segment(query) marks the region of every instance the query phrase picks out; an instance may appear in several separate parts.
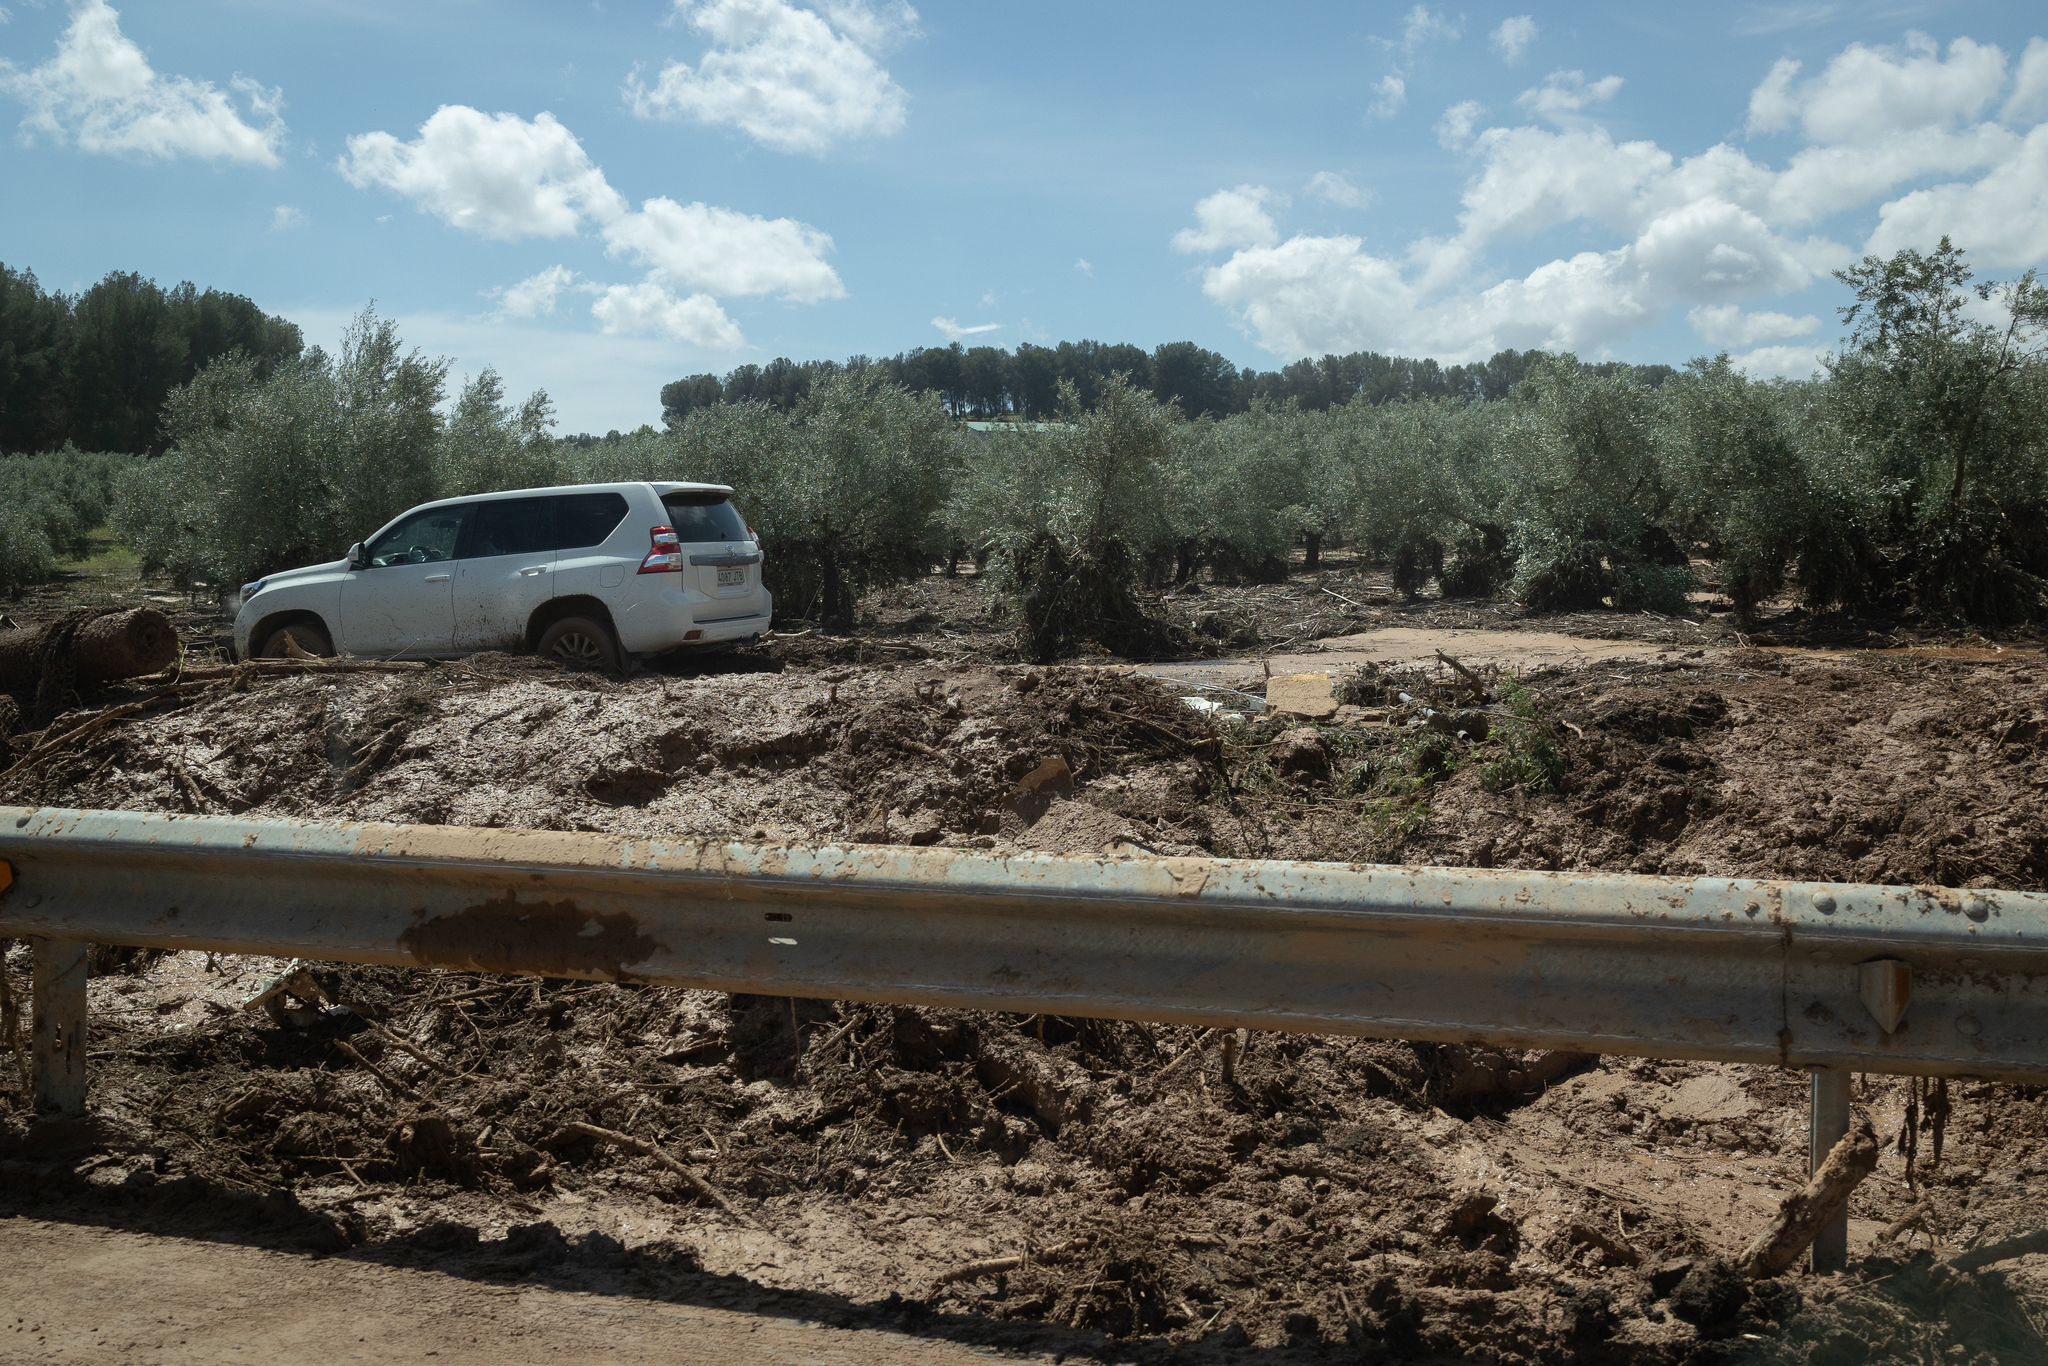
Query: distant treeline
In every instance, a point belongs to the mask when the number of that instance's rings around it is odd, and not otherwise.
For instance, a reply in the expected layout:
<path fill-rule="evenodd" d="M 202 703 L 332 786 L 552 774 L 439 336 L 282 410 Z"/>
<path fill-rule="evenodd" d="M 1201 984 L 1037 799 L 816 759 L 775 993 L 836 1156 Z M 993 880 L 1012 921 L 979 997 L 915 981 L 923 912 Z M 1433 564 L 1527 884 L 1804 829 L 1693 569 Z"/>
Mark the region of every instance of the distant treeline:
<path fill-rule="evenodd" d="M 43 289 L 33 273 L 0 264 L 0 451 L 45 452 L 67 446 L 96 451 L 155 452 L 167 445 L 161 418 L 166 398 L 217 359 L 237 351 L 251 357 L 263 374 L 300 353 L 303 342 L 297 325 L 265 313 L 245 297 L 183 283 L 167 290 L 133 272 L 115 272 L 77 296 Z"/>
<path fill-rule="evenodd" d="M 1503 350 L 1484 362 L 1457 364 L 1363 352 L 1301 360 L 1274 372 L 1239 367 L 1218 353 L 1186 341 L 1163 344 L 1148 353 L 1136 345 L 1081 341 L 1047 347 L 1024 342 L 1012 350 L 992 346 L 916 348 L 885 359 L 856 356 L 844 362 L 776 359 L 764 365 L 745 364 L 723 375 L 697 374 L 665 384 L 660 393 L 665 424 L 673 428 L 692 412 L 721 402 L 760 401 L 785 412 L 800 406 L 820 379 L 851 370 L 877 369 L 884 381 L 935 395 L 955 418 L 1044 420 L 1058 415 L 1061 383 L 1072 383 L 1084 406 L 1093 408 L 1111 376 L 1122 375 L 1161 402 L 1173 402 L 1190 418 L 1246 413 L 1259 399 L 1275 404 L 1294 399 L 1304 409 L 1320 411 L 1361 398 L 1370 404 L 1427 398 L 1502 399 L 1543 358 L 1544 352 Z M 1676 373 L 1671 366 L 1607 362 L 1591 367 L 1594 373 L 1659 387 Z"/>

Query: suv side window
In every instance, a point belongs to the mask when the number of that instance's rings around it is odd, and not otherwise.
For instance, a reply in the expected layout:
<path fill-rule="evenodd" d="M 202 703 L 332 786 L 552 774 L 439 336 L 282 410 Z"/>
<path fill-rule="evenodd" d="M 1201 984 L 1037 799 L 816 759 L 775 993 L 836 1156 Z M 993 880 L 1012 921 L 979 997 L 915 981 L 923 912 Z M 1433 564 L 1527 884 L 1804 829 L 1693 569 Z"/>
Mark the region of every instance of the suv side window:
<path fill-rule="evenodd" d="M 556 512 L 554 548 L 562 550 L 585 548 L 601 544 L 608 538 L 627 514 L 628 505 L 624 495 L 614 492 L 567 495 L 554 500 Z"/>
<path fill-rule="evenodd" d="M 454 557 L 465 519 L 466 507 L 456 506 L 424 510 L 406 517 L 364 548 L 370 567 L 376 568 L 450 560 Z"/>
<path fill-rule="evenodd" d="M 552 498 L 518 498 L 481 501 L 473 505 L 469 533 L 463 546 L 462 559 L 473 559 L 497 556 L 544 553 L 553 549 L 555 520 Z"/>

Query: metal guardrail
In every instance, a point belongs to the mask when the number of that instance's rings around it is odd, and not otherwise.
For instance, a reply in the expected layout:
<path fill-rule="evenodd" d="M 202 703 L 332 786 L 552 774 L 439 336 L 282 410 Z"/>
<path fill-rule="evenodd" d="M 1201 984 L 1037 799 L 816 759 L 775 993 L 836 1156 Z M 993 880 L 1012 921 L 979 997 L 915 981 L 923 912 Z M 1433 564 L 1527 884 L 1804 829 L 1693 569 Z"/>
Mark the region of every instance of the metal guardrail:
<path fill-rule="evenodd" d="M 1115 860 L 866 846 L 815 848 L 516 831 L 0 808 L 0 852 L 16 882 L 0 899 L 0 935 L 664 984 L 786 995 L 1904 1073 L 2048 1082 L 2048 894 L 1696 878 L 1682 879 L 1204 859 Z"/>
<path fill-rule="evenodd" d="M 674 985 L 771 994 L 1755 1063 L 1812 1068 L 1813 1166 L 1848 1124 L 1847 1070 L 2048 1082 L 2048 894 L 1702 878 L 1682 879 L 1207 859 L 1114 860 L 882 847 L 798 847 L 539 832 L 0 808 L 0 936 L 30 936 L 34 946 L 33 1042 L 37 1107 L 70 1114 L 85 1109 L 86 943 L 94 942 Z M 1814 1243 L 1817 1270 L 1846 1261 L 1846 1214 Z"/>

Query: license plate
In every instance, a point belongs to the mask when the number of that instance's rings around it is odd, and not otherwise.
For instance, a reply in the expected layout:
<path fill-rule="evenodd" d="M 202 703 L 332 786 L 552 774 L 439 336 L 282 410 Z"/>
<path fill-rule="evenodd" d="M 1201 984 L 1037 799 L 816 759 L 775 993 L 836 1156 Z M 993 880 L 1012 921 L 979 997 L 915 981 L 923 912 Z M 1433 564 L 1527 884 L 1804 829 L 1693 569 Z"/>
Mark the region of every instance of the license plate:
<path fill-rule="evenodd" d="M 720 567 L 717 572 L 717 583 L 719 587 L 732 587 L 745 585 L 746 579 L 746 569 L 738 567 Z"/>

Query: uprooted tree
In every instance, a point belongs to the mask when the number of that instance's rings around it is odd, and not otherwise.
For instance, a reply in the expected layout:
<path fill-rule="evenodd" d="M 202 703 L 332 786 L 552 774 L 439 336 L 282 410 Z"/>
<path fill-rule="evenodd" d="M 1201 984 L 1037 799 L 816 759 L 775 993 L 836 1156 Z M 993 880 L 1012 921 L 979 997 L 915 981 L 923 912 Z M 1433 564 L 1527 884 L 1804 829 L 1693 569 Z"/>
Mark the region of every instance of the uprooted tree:
<path fill-rule="evenodd" d="M 1090 641 L 1121 654 L 1146 654 L 1166 641 L 1167 630 L 1145 613 L 1135 592 L 1145 560 L 1173 543 L 1163 504 L 1177 412 L 1118 375 L 1105 384 L 1094 409 L 1084 409 L 1073 386 L 1064 387 L 1062 428 L 1045 439 L 993 444 L 969 461 L 949 515 L 962 537 L 975 539 L 989 555 L 998 590 L 1016 606 L 1023 649 L 1035 659 L 1055 659 Z"/>

